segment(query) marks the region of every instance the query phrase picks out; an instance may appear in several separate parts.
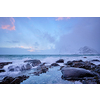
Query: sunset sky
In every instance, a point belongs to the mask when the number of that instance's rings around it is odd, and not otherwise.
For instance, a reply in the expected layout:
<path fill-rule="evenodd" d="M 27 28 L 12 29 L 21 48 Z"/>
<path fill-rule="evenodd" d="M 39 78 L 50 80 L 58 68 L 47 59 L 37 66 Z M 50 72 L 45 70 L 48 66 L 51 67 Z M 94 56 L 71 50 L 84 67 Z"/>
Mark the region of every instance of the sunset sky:
<path fill-rule="evenodd" d="M 0 17 L 0 54 L 51 54 L 62 53 L 60 54 L 67 53 L 73 53 L 77 52 L 80 48 L 80 47 L 89 46 L 89 47 L 94 49 L 98 52 L 100 52 L 100 17 Z"/>

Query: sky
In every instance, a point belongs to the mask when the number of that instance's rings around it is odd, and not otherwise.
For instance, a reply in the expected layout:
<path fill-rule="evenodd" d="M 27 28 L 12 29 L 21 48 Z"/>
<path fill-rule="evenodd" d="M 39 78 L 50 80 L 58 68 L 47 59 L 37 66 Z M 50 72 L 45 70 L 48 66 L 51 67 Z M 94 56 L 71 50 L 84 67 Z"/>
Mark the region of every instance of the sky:
<path fill-rule="evenodd" d="M 100 44 L 99 46 L 100 40 L 100 17 L 0 17 L 0 54 L 69 54 L 69 53 L 73 54 L 77 52 L 81 47 L 88 46 L 88 47 L 93 49 L 100 53 Z"/>

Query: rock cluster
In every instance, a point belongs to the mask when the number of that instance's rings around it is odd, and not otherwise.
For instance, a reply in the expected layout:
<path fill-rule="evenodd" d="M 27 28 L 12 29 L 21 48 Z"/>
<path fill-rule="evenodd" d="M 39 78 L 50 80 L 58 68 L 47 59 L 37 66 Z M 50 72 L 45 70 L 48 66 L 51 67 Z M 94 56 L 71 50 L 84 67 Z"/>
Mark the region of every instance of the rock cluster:
<path fill-rule="evenodd" d="M 33 74 L 38 76 L 43 73 L 46 73 L 48 71 L 49 67 L 50 66 L 45 66 L 45 63 L 42 64 L 40 64 L 36 69 L 34 73 L 33 71 Z M 31 74 L 32 74 L 32 73 L 31 72 Z"/>
<path fill-rule="evenodd" d="M 14 78 L 12 77 L 6 76 L 2 81 L 1 83 L 0 81 L 0 84 L 19 84 L 28 78 L 30 77 L 28 76 L 22 75 L 24 76 L 19 76 Z"/>
<path fill-rule="evenodd" d="M 80 80 L 83 84 L 87 83 L 85 84 L 95 84 L 93 83 L 97 84 L 100 84 L 100 66 L 94 64 L 90 61 L 75 60 L 71 61 L 67 61 L 69 62 L 65 63 L 66 66 L 61 67 L 62 77 L 62 79 L 69 80 L 69 79 L 72 80 Z M 94 61 L 99 61 L 97 60 L 91 60 Z"/>
<path fill-rule="evenodd" d="M 26 62 L 31 63 L 33 67 L 36 66 L 37 66 L 42 63 L 40 62 L 42 61 L 38 60 L 34 59 L 36 60 L 27 60 L 23 62 Z"/>
<path fill-rule="evenodd" d="M 9 71 L 15 71 L 19 70 L 21 71 L 26 70 L 30 70 L 33 66 L 35 69 L 35 71 L 30 73 L 38 76 L 43 73 L 45 73 L 50 69 L 48 68 L 52 68 L 56 66 L 56 67 L 59 66 L 60 66 L 60 71 L 61 71 L 62 75 L 61 78 L 65 80 L 73 81 L 77 81 L 77 80 L 83 83 L 84 84 L 100 84 L 100 65 L 96 65 L 92 62 L 100 62 L 98 59 L 96 59 L 89 61 L 85 61 L 79 60 L 67 61 L 65 64 L 63 59 L 60 59 L 50 65 L 47 66 L 45 63 L 41 63 L 41 62 L 42 61 L 38 60 L 34 59 L 36 60 L 28 60 L 24 61 L 26 65 L 27 66 L 21 66 L 23 67 L 16 66 L 16 67 L 11 65 L 8 67 Z M 0 81 L 0 84 L 19 84 L 23 81 L 27 79 L 30 76 L 28 76 L 22 75 L 24 76 L 19 76 L 14 78 L 12 77 L 6 76 L 2 81 L 1 83 Z M 0 64 L 0 73 L 5 72 L 5 70 L 3 68 L 5 65 L 12 64 L 12 62 L 3 62 L 1 63 Z M 61 66 L 59 64 L 59 63 L 63 63 L 64 65 L 65 66 Z M 37 66 L 36 68 L 34 67 Z"/>
<path fill-rule="evenodd" d="M 0 69 L 2 69 L 5 65 L 12 64 L 12 62 L 0 62 Z"/>

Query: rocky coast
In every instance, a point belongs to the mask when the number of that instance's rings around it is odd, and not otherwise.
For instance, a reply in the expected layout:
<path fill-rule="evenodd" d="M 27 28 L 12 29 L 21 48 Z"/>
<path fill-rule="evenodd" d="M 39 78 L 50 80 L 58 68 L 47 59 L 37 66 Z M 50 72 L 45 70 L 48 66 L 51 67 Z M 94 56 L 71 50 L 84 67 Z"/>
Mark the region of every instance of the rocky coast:
<path fill-rule="evenodd" d="M 28 73 L 33 75 L 34 78 L 34 76 L 38 76 L 37 79 L 39 76 L 40 75 L 44 73 L 46 74 L 49 70 L 50 69 L 55 67 L 59 67 L 59 70 L 55 70 L 57 71 L 61 71 L 62 75 L 60 76 L 62 80 L 73 81 L 71 82 L 76 81 L 78 81 L 83 84 L 100 84 L 100 64 L 97 65 L 93 63 L 96 62 L 100 62 L 98 59 L 93 59 L 89 61 L 77 60 L 67 61 L 67 62 L 63 59 L 59 59 L 51 64 L 49 65 L 48 66 L 47 62 L 42 63 L 41 61 L 37 59 L 32 59 L 34 60 L 26 60 L 24 61 L 24 65 L 18 66 L 13 66 L 13 62 L 0 62 L 0 73 L 5 73 L 7 71 L 11 72 L 18 71 L 22 72 L 25 71 L 32 70 L 33 68 L 36 70 L 29 72 L 31 73 Z M 0 84 L 19 84 L 25 80 L 26 80 L 31 76 L 23 74 L 25 75 L 19 75 L 12 77 L 14 76 L 7 76 L 7 75 L 2 78 L 2 80 L 0 80 Z M 7 66 L 7 70 L 5 70 L 5 66 Z"/>

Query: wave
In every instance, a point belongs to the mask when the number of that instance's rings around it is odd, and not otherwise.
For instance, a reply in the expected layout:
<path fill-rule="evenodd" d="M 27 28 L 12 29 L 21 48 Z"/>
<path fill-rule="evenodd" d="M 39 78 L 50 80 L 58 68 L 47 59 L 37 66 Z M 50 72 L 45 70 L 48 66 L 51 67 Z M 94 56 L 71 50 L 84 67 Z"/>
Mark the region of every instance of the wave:
<path fill-rule="evenodd" d="M 13 55 L 11 59 L 11 57 L 6 58 L 6 56 L 2 57 L 4 58 L 0 57 L 0 62 L 9 62 L 9 61 L 14 63 L 7 65 L 6 65 L 2 68 L 6 71 L 1 73 L 0 72 L 0 76 L 7 75 L 13 75 L 11 76 L 16 75 L 20 73 L 25 70 L 32 69 L 34 69 L 38 66 L 32 67 L 32 64 L 28 62 L 23 62 L 26 60 L 33 60 L 33 58 L 29 56 L 30 57 L 23 57 L 23 59 L 20 59 L 20 57 L 13 57 Z M 66 63 L 67 61 L 78 60 L 82 60 L 84 61 L 89 60 L 87 61 L 91 60 L 95 59 L 95 58 L 100 60 L 100 56 L 84 56 L 86 57 L 82 56 L 74 56 L 68 57 L 70 56 L 66 57 L 68 56 L 56 56 L 58 57 L 52 56 L 53 57 L 49 56 L 44 58 L 40 57 L 39 58 L 37 59 L 41 60 L 41 63 L 46 63 L 46 65 L 51 65 L 51 64 L 56 62 L 56 61 L 60 59 L 64 59 L 64 63 Z M 98 64 L 100 64 L 100 61 L 99 63 L 95 62 L 93 63 Z M 64 64 L 59 64 L 61 66 Z M 38 59 L 40 58 L 42 58 L 42 59 Z"/>

